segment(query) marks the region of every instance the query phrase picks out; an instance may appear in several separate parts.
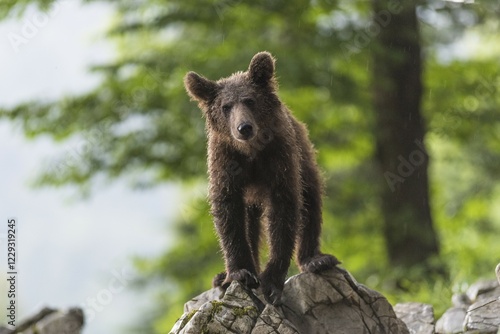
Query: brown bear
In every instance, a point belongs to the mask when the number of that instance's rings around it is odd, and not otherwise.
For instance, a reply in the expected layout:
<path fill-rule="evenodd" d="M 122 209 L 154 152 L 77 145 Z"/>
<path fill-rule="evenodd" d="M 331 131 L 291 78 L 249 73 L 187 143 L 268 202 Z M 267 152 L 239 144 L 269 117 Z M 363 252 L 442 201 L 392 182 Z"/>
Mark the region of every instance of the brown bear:
<path fill-rule="evenodd" d="M 225 271 L 214 278 L 214 286 L 226 287 L 235 279 L 250 288 L 256 288 L 260 285 L 267 302 L 274 304 L 279 304 L 288 268 L 296 245 L 297 249 L 296 260 L 302 272 L 318 272 L 332 268 L 340 263 L 334 256 L 320 253 L 319 241 L 322 221 L 322 184 L 313 149 L 305 125 L 296 120 L 277 96 L 277 83 L 275 77 L 275 60 L 269 52 L 260 52 L 253 57 L 246 72 L 239 72 L 214 82 L 193 72 L 187 73 L 184 80 L 186 89 L 191 98 L 197 102 L 205 117 L 208 146 L 209 197 L 211 210 L 225 260 Z M 267 231 L 270 254 L 265 270 L 260 274 L 259 257 L 259 246 L 261 226 L 264 222 Z"/>

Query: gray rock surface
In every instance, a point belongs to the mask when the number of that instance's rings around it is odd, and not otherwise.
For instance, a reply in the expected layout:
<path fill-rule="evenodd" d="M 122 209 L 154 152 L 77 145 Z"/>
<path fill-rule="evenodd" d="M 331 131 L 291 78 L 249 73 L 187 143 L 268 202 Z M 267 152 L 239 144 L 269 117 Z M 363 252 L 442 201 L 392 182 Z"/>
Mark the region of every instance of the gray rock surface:
<path fill-rule="evenodd" d="M 445 334 L 472 333 L 478 334 L 495 333 L 500 333 L 500 264 L 494 269 L 498 280 L 481 280 L 471 285 L 465 293 L 452 296 L 452 301 L 454 306 L 446 311 L 436 324 L 436 333 Z"/>
<path fill-rule="evenodd" d="M 299 334 L 295 326 L 289 321 L 285 317 L 282 311 L 272 305 L 267 304 L 262 312 L 258 318 L 256 323 L 254 327 L 251 332 L 251 334 L 259 334 L 276 333 L 276 332 L 284 334 Z"/>
<path fill-rule="evenodd" d="M 466 308 L 462 307 L 453 307 L 448 309 L 436 323 L 436 333 L 445 333 L 454 334 L 463 333 L 463 326 L 464 320 L 466 316 Z"/>
<path fill-rule="evenodd" d="M 500 295 L 500 286 L 496 280 L 492 279 L 493 280 L 480 280 L 472 285 L 468 288 L 466 293 L 470 301 L 473 302 L 485 301 L 490 299 L 493 297 Z"/>
<path fill-rule="evenodd" d="M 471 305 L 467 311 L 467 314 L 465 318 L 464 327 L 465 331 L 474 331 L 474 333 L 497 333 L 500 329 L 500 300 L 498 296 L 496 298 L 486 302 L 482 301 L 477 302 Z"/>
<path fill-rule="evenodd" d="M 277 307 L 262 302 L 263 298 L 234 281 L 224 294 L 220 289 L 211 289 L 185 304 L 185 313 L 175 324 L 170 333 L 240 333 L 263 334 L 305 334 L 340 333 L 352 334 L 363 333 L 385 333 L 404 334 L 409 333 L 404 323 L 396 317 L 392 307 L 382 295 L 356 282 L 345 270 L 337 268 L 319 275 L 304 273 L 291 277 L 285 284 L 281 306 Z"/>
<path fill-rule="evenodd" d="M 407 326 L 409 330 L 410 334 L 434 334 L 434 315 L 433 308 L 431 305 L 420 303 L 410 302 L 408 303 L 402 303 L 395 305 L 394 309 L 396 313 L 397 317 L 404 321 Z"/>
<path fill-rule="evenodd" d="M 14 330 L 0 327 L 0 333 L 5 334 L 80 334 L 84 325 L 84 316 L 83 311 L 79 308 L 74 308 L 64 311 L 60 311 L 48 308 L 41 309 L 41 311 L 19 323 Z"/>
<path fill-rule="evenodd" d="M 80 334 L 83 328 L 84 322 L 84 316 L 83 311 L 79 308 L 73 308 L 66 311 L 58 311 L 51 314 L 39 321 L 36 325 L 32 326 L 27 330 L 21 333 L 26 334 Z"/>

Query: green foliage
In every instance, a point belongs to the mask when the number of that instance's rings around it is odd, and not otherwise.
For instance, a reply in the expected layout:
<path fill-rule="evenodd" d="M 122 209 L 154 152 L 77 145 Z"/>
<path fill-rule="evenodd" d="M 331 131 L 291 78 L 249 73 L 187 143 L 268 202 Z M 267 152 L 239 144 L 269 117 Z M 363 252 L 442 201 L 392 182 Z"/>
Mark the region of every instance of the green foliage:
<path fill-rule="evenodd" d="M 0 4 L 0 18 L 4 18 L 10 15 L 17 15 L 19 18 L 23 14 L 27 7 L 35 3 L 39 9 L 44 10 L 48 10 L 53 3 L 58 0 L 39 0 L 35 1 L 31 0 L 3 0 Z"/>
<path fill-rule="evenodd" d="M 88 187 L 96 177 L 131 178 L 136 186 L 148 186 L 170 181 L 186 184 L 186 205 L 174 227 L 175 242 L 159 258 L 135 260 L 143 275 L 139 285 L 158 286 L 157 305 L 151 313 L 151 333 L 167 332 L 180 314 L 185 301 L 210 287 L 210 279 L 224 267 L 205 197 L 206 162 L 204 122 L 195 104 L 189 101 L 182 84 L 183 74 L 192 69 L 214 80 L 245 68 L 254 53 L 265 49 L 276 55 L 280 95 L 297 117 L 307 123 L 327 183 L 322 242 L 324 251 L 336 254 L 359 280 L 389 296 L 391 302 L 414 300 L 432 303 L 440 313 L 449 305 L 450 296 L 478 277 L 488 275 L 499 261 L 500 245 L 494 238 L 500 233 L 500 213 L 495 206 L 500 196 L 497 178 L 500 172 L 499 83 L 498 49 L 487 57 L 479 53 L 472 59 L 444 61 L 436 56 L 445 43 L 453 42 L 465 31 L 497 42 L 496 1 L 486 1 L 481 5 L 469 6 L 433 1 L 422 2 L 423 40 L 429 57 L 425 67 L 425 90 L 424 111 L 428 125 L 427 143 L 431 158 L 432 208 L 442 246 L 440 258 L 435 260 L 434 267 L 448 269 L 450 276 L 425 277 L 427 271 L 422 266 L 406 270 L 389 267 L 382 232 L 380 188 L 388 186 L 378 176 L 374 162 L 374 117 L 371 105 L 371 42 L 349 54 L 344 47 L 366 31 L 371 15 L 368 2 L 324 0 L 314 1 L 182 0 L 164 1 L 146 0 L 117 2 L 117 15 L 107 37 L 117 45 L 120 56 L 112 63 L 95 65 L 92 70 L 101 75 L 103 81 L 96 89 L 84 95 L 65 97 L 58 101 L 31 101 L 9 109 L 0 108 L 0 117 L 21 124 L 27 137 L 47 135 L 58 141 L 79 140 L 83 144 L 76 154 L 60 156 L 41 170 L 39 185 L 73 185 Z M 43 0 L 2 1 L 0 16 L 19 15 L 29 3 L 46 9 L 58 1 Z M 445 28 L 438 26 L 437 22 L 446 22 Z"/>
<path fill-rule="evenodd" d="M 458 286 L 471 281 L 472 276 L 491 276 L 493 264 L 499 261 L 499 257 L 490 255 L 500 253 L 500 245 L 494 241 L 494 236 L 500 232 L 500 219 L 495 205 L 500 189 L 498 181 L 500 161 L 500 140 L 499 133 L 500 115 L 497 110 L 500 103 L 499 93 L 500 89 L 498 56 L 485 57 L 479 53 L 476 58 L 465 61 L 454 61 L 445 65 L 431 62 L 427 74 L 428 95 L 425 101 L 425 108 L 428 113 L 430 135 L 428 136 L 434 158 L 431 168 L 434 182 L 434 216 L 439 225 L 442 242 L 442 257 L 446 259 L 451 276 Z M 482 37 L 490 41 L 488 32 L 483 30 Z"/>

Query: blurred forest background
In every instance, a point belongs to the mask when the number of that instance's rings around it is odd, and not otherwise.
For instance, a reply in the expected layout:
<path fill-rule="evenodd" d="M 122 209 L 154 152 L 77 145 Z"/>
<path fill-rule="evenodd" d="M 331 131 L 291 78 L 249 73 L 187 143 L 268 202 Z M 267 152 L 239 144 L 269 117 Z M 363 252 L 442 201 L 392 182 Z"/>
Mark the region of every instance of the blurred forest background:
<path fill-rule="evenodd" d="M 393 302 L 414 300 L 433 304 L 438 314 L 444 310 L 451 295 L 481 276 L 489 276 L 500 259 L 500 206 L 500 189 L 498 181 L 500 173 L 500 4 L 496 1 L 420 1 L 274 0 L 270 1 L 224 0 L 126 0 L 113 3 L 117 10 L 105 38 L 114 42 L 120 54 L 113 63 L 97 64 L 88 70 L 100 73 L 103 83 L 85 95 L 68 96 L 58 101 L 30 101 L 9 109 L 0 107 L 0 117 L 21 125 L 28 138 L 48 135 L 61 142 L 79 137 L 89 142 L 77 163 L 62 154 L 38 178 L 38 186 L 74 185 L 90 196 L 94 179 L 130 178 L 142 190 L 168 181 L 182 184 L 187 202 L 172 231 L 175 242 L 156 258 L 134 258 L 141 275 L 135 286 L 161 286 L 161 292 L 155 298 L 156 308 L 142 311 L 147 320 L 140 325 L 140 333 L 164 333 L 181 314 L 184 301 L 209 288 L 212 277 L 224 267 L 206 201 L 206 156 L 204 122 L 195 104 L 189 101 L 181 79 L 191 69 L 214 80 L 245 69 L 254 53 L 268 49 L 277 59 L 277 74 L 280 85 L 279 96 L 309 128 L 325 178 L 323 250 L 336 255 L 359 281 L 382 292 Z M 27 6 L 35 5 L 45 11 L 57 4 L 57 0 L 5 0 L 0 6 L 0 18 L 20 17 Z M 22 38 L 10 42 L 22 45 Z"/>

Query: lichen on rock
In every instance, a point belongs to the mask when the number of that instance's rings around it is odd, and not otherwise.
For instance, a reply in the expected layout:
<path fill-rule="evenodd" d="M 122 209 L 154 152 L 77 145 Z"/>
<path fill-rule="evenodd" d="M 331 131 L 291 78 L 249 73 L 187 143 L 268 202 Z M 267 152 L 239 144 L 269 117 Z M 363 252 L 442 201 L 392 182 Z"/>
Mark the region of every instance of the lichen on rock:
<path fill-rule="evenodd" d="M 383 333 L 405 334 L 409 332 L 404 322 L 397 318 L 390 304 L 381 294 L 357 283 L 347 271 L 338 268 L 319 274 L 304 273 L 292 277 L 286 281 L 280 307 L 264 303 L 259 291 L 251 290 L 236 281 L 231 284 L 225 293 L 219 288 L 209 290 L 185 304 L 185 313 L 172 328 L 170 334 L 203 333 L 243 333 L 258 334 L 343 333 L 355 334 L 368 333 L 372 334 Z"/>

